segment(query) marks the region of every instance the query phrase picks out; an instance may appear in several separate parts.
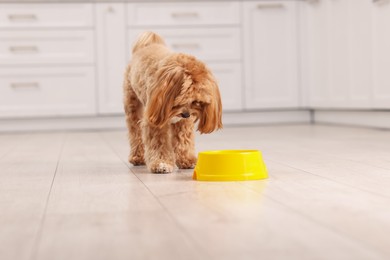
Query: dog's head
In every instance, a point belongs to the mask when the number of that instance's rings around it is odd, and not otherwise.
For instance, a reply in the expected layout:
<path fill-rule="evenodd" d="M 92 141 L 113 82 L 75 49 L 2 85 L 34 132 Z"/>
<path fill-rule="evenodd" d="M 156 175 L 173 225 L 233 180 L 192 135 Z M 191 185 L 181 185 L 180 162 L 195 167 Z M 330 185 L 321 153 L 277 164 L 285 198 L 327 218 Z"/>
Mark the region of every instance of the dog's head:
<path fill-rule="evenodd" d="M 192 56 L 183 54 L 174 54 L 165 60 L 161 61 L 161 65 L 156 74 L 156 80 L 149 96 L 146 108 L 146 115 L 150 123 L 157 127 L 161 127 L 169 123 L 173 123 L 180 120 L 189 120 L 198 121 L 198 130 L 202 133 L 209 133 L 215 130 L 222 128 L 222 106 L 219 89 L 215 79 L 206 66 Z"/>

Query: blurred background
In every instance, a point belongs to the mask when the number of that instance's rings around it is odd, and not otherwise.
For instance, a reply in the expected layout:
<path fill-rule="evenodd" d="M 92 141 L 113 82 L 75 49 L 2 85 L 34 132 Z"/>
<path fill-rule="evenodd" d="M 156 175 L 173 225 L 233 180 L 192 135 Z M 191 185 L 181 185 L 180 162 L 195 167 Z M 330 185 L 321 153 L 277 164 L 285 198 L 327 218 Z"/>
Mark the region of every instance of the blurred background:
<path fill-rule="evenodd" d="M 192 54 L 206 62 L 218 79 L 223 99 L 225 125 L 236 125 L 282 123 L 326 123 L 370 126 L 384 128 L 390 128 L 390 14 L 389 0 L 326 0 L 244 1 L 99 1 L 30 1 L 26 0 L 8 1 L 0 0 L 0 132 L 11 132 L 37 130 L 114 129 L 125 128 L 122 104 L 122 83 L 125 66 L 131 58 L 130 53 L 131 46 L 139 33 L 150 29 L 162 35 L 172 50 Z"/>

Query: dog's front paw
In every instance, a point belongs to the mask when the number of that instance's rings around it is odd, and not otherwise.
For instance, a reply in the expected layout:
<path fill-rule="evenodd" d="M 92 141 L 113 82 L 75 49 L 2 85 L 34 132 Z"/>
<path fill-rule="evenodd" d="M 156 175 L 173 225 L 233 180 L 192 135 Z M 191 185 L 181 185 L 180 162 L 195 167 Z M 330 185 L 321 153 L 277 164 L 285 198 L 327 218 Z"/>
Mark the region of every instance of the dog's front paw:
<path fill-rule="evenodd" d="M 192 157 L 190 158 L 177 159 L 176 161 L 176 165 L 177 165 L 179 169 L 191 169 L 195 168 L 197 160 L 197 158 L 195 157 Z"/>
<path fill-rule="evenodd" d="M 155 163 L 150 166 L 150 171 L 154 173 L 169 173 L 173 172 L 173 165 L 163 162 L 158 162 L 160 163 Z"/>
<path fill-rule="evenodd" d="M 145 165 L 145 161 L 143 156 L 135 155 L 130 155 L 128 159 L 130 163 L 134 165 L 135 166 Z"/>

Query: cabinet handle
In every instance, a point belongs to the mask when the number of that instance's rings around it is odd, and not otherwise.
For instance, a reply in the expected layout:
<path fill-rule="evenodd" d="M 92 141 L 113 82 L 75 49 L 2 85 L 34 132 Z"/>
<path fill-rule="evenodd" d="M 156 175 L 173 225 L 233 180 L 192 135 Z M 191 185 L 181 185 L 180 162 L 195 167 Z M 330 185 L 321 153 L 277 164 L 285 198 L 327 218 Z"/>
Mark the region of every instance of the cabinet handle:
<path fill-rule="evenodd" d="M 37 82 L 23 82 L 25 83 L 19 82 L 21 83 L 12 83 L 11 82 L 10 87 L 14 89 L 27 88 L 31 89 L 32 88 L 36 89 L 39 88 L 39 83 Z"/>
<path fill-rule="evenodd" d="M 172 44 L 172 47 L 176 49 L 184 48 L 191 49 L 199 49 L 200 47 L 200 45 L 196 43 L 183 43 L 179 44 Z"/>
<path fill-rule="evenodd" d="M 383 4 L 388 3 L 388 0 L 372 0 L 373 3 L 378 4 Z"/>
<path fill-rule="evenodd" d="M 37 20 L 37 16 L 34 14 L 10 14 L 9 16 L 8 14 L 8 19 L 12 21 L 19 21 L 23 20 L 24 21 L 35 21 Z"/>
<path fill-rule="evenodd" d="M 259 4 L 257 5 L 257 9 L 281 9 L 285 7 L 284 4 L 280 3 L 276 3 L 272 4 Z"/>
<path fill-rule="evenodd" d="M 107 11 L 107 13 L 115 13 L 115 11 L 113 7 L 111 6 L 110 6 L 106 9 Z"/>
<path fill-rule="evenodd" d="M 173 13 L 170 15 L 174 18 L 186 18 L 184 17 L 190 18 L 194 18 L 199 16 L 199 14 L 195 12 L 175 12 L 177 13 Z"/>
<path fill-rule="evenodd" d="M 15 53 L 24 52 L 38 52 L 38 48 L 35 46 L 10 46 L 9 49 L 10 51 Z"/>

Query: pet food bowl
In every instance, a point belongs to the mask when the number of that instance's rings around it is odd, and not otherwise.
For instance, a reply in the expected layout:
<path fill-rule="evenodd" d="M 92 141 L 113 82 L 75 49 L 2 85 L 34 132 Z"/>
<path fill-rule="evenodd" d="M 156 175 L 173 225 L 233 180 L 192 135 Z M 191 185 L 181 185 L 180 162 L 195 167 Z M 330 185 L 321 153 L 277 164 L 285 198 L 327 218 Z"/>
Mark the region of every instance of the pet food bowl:
<path fill-rule="evenodd" d="M 264 179 L 268 177 L 266 167 L 262 159 L 261 151 L 255 150 L 218 150 L 216 151 L 206 151 L 198 153 L 198 161 L 194 170 L 193 179 L 201 181 L 232 181 L 255 180 Z"/>

